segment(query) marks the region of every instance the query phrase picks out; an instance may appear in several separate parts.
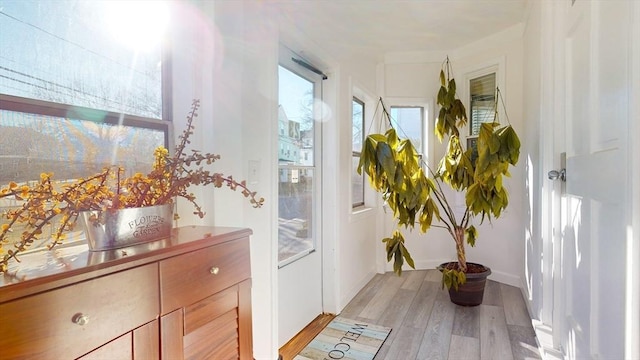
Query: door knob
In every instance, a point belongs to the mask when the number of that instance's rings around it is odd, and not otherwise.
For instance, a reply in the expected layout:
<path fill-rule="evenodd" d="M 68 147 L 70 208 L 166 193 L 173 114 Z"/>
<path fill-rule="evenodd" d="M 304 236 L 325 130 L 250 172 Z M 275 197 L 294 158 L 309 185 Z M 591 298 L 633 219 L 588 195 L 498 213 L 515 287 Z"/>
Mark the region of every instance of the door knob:
<path fill-rule="evenodd" d="M 551 180 L 555 180 L 560 179 L 561 181 L 566 182 L 566 169 L 561 169 L 560 171 L 554 170 L 548 172 L 548 178 Z"/>

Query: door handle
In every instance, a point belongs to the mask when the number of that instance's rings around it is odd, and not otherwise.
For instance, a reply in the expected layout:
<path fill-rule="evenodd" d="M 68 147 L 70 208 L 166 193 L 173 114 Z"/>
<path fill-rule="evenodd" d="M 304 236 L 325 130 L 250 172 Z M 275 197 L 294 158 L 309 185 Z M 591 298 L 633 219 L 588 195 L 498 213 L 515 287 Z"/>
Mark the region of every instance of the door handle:
<path fill-rule="evenodd" d="M 548 172 L 548 178 L 551 180 L 555 180 L 559 179 L 564 182 L 566 182 L 566 168 L 565 170 L 564 168 L 559 171 L 555 170 L 552 170 Z"/>

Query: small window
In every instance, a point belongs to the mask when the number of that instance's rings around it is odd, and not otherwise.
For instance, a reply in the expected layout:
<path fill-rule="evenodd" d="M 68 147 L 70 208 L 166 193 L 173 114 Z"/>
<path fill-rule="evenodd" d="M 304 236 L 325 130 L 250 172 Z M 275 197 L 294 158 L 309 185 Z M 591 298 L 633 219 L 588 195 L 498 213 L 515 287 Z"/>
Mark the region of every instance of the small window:
<path fill-rule="evenodd" d="M 417 152 L 423 159 L 424 151 L 424 108 L 420 106 L 391 106 L 390 114 L 392 123 L 399 137 L 409 139 L 415 147 Z"/>
<path fill-rule="evenodd" d="M 469 127 L 471 136 L 477 136 L 479 132 L 482 123 L 492 123 L 495 119 L 495 102 L 496 80 L 496 73 L 492 73 L 469 80 L 470 81 L 469 85 L 470 91 L 470 125 Z"/>
<path fill-rule="evenodd" d="M 364 205 L 364 174 L 358 174 L 357 169 L 360 160 L 362 147 L 364 139 L 364 102 L 354 97 L 352 101 L 352 209 Z"/>

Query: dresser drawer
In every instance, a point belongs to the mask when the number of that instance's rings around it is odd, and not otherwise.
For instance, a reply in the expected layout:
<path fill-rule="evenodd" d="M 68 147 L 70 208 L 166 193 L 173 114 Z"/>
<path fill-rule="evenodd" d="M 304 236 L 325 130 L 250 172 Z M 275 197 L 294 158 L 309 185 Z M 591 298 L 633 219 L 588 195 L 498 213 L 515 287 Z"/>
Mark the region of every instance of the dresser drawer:
<path fill-rule="evenodd" d="M 244 280 L 250 278 L 249 238 L 243 238 L 181 255 L 160 261 L 161 314 L 166 314 L 176 309 L 194 303 Z"/>
<path fill-rule="evenodd" d="M 0 324 L 2 324 L 2 336 L 0 336 L 0 351 L 5 358 L 51 359 L 76 358 L 129 331 L 153 320 L 157 317 L 159 308 L 157 273 L 157 264 L 147 265 L 112 274 L 5 303 L 0 305 Z"/>

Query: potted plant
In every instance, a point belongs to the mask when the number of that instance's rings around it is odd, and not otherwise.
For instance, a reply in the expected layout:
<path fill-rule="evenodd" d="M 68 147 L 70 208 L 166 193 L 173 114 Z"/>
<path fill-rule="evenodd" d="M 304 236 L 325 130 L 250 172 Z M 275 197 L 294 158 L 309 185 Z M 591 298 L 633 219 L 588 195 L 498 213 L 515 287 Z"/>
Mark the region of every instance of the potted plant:
<path fill-rule="evenodd" d="M 49 250 L 63 242 L 68 232 L 74 229 L 79 218 L 86 219 L 92 225 L 85 225 L 87 235 L 94 232 L 89 227 L 105 226 L 105 218 L 121 219 L 120 215 L 115 215 L 123 209 L 151 209 L 141 213 L 133 211 L 138 217 L 136 221 L 143 222 L 134 235 L 144 234 L 140 239 L 144 241 L 154 240 L 153 233 L 159 229 L 149 227 L 152 222 L 170 231 L 170 219 L 178 216 L 172 214 L 172 205 L 178 196 L 192 203 L 195 209 L 194 214 L 202 218 L 205 214 L 188 188 L 192 185 L 213 186 L 217 188 L 225 186 L 234 191 L 239 189 L 254 207 L 261 207 L 264 200 L 248 189 L 245 181 L 236 181 L 233 177 L 210 171 L 201 165 L 210 165 L 220 159 L 220 155 L 191 150 L 187 153 L 187 145 L 194 130 L 193 120 L 198 116 L 199 100 L 194 100 L 188 115 L 186 128 L 180 136 L 173 155 L 164 147 L 155 148 L 153 169 L 147 174 L 137 173 L 129 177 L 122 177 L 124 170 L 118 166 L 107 167 L 97 174 L 70 182 L 61 183 L 54 181 L 51 173 L 42 173 L 39 181 L 32 185 L 12 183 L 0 190 L 0 199 L 9 198 L 17 201 L 21 205 L 0 214 L 0 273 L 5 272 L 11 259 L 19 261 L 18 254 L 27 250 L 43 233 L 44 227 L 51 224 L 55 219 L 58 223 L 50 239 L 44 240 Z M 171 214 L 168 221 L 160 218 L 167 213 Z M 99 245 L 96 250 L 108 249 Z M 163 210 L 152 209 L 160 206 Z M 121 243 L 129 244 L 128 240 Z M 89 241 L 90 249 L 93 242 Z"/>
<path fill-rule="evenodd" d="M 508 193 L 503 184 L 504 177 L 509 177 L 509 167 L 518 164 L 520 141 L 512 125 L 501 126 L 497 121 L 497 112 L 493 123 L 482 123 L 475 148 L 464 148 L 460 136 L 460 130 L 467 122 L 466 109 L 456 94 L 456 82 L 452 75 L 451 65 L 447 57 L 440 72 L 440 89 L 437 96 L 437 103 L 440 107 L 435 127 L 435 133 L 441 142 L 448 137 L 444 155 L 435 171 L 426 164 L 422 164 L 410 140 L 399 138 L 391 123 L 390 115 L 383 106 L 382 117 L 390 123 L 390 129 L 384 134 L 370 134 L 365 140 L 358 169 L 359 173 L 366 172 L 369 176 L 371 186 L 382 195 L 385 202 L 391 210 L 399 228 L 413 228 L 417 224 L 421 232 L 426 233 L 431 226 L 443 228 L 450 234 L 456 249 L 457 261 L 443 264 L 438 268 L 442 273 L 442 284 L 448 288 L 453 303 L 469 306 L 478 305 L 482 302 L 485 281 L 490 272 L 488 267 L 466 261 L 465 245 L 475 246 L 478 232 L 471 219 L 479 216 L 482 221 L 499 218 L 508 203 Z M 393 270 L 400 275 L 405 261 L 414 269 L 414 263 L 404 243 L 402 232 L 398 229 L 388 238 L 382 240 L 386 243 L 387 261 L 394 261 Z M 464 192 L 465 207 L 461 214 L 456 214 L 449 198 L 455 192 Z M 497 88 L 496 103 L 500 95 Z"/>

